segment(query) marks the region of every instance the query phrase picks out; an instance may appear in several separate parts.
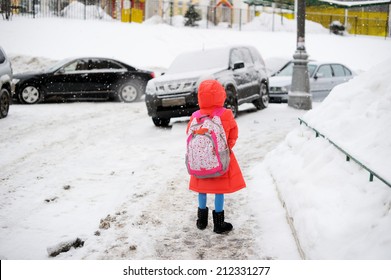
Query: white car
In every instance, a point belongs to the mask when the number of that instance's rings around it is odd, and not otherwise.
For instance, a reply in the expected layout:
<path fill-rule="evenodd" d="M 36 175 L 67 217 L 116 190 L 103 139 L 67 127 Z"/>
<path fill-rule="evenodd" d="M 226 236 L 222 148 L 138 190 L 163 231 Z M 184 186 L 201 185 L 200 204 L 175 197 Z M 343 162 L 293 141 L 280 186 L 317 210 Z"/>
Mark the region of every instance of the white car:
<path fill-rule="evenodd" d="M 336 85 L 346 82 L 355 76 L 354 72 L 346 66 L 340 63 L 326 62 L 319 62 L 310 60 L 308 64 L 308 70 L 310 86 L 310 92 L 312 95 L 312 101 L 319 102 L 324 100 Z M 288 102 L 288 93 L 290 89 L 292 81 L 293 67 L 294 63 L 290 60 L 284 67 L 269 78 L 269 92 L 270 102 Z"/>
<path fill-rule="evenodd" d="M 11 64 L 4 51 L 0 46 L 0 119 L 5 118 L 8 114 L 9 108 L 12 98 L 12 69 Z"/>
<path fill-rule="evenodd" d="M 268 89 L 268 77 L 263 59 L 261 55 L 255 47 L 251 46 L 241 46 L 235 45 L 212 49 L 206 49 L 190 52 L 183 53 L 177 56 L 165 74 L 148 81 L 145 98 L 148 114 L 156 126 L 168 126 L 171 118 L 190 116 L 195 111 L 199 109 L 197 96 L 198 86 L 203 79 L 214 79 L 219 81 L 225 88 L 227 95 L 225 106 L 232 110 L 234 117 L 237 114 L 239 105 L 246 103 L 252 103 L 259 110 L 266 108 L 269 102 Z"/>

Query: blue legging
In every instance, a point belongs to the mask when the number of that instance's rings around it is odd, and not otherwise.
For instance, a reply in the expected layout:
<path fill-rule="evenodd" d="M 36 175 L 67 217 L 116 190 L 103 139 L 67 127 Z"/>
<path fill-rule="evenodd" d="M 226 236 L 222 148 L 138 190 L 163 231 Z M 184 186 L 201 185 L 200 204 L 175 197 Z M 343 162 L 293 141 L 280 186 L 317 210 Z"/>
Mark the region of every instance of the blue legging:
<path fill-rule="evenodd" d="M 224 194 L 215 194 L 215 212 L 222 212 L 224 208 Z M 199 193 L 198 197 L 199 207 L 201 209 L 206 209 L 207 199 L 207 194 L 203 193 Z"/>

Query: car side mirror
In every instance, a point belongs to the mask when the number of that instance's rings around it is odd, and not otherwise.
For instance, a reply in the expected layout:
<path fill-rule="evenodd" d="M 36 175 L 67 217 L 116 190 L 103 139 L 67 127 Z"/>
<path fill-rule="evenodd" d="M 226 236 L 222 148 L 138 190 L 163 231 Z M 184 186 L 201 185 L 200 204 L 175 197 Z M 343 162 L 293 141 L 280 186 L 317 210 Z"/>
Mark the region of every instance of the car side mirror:
<path fill-rule="evenodd" d="M 236 62 L 235 64 L 234 62 L 233 69 L 233 70 L 240 69 L 241 69 L 245 67 L 244 62 Z"/>

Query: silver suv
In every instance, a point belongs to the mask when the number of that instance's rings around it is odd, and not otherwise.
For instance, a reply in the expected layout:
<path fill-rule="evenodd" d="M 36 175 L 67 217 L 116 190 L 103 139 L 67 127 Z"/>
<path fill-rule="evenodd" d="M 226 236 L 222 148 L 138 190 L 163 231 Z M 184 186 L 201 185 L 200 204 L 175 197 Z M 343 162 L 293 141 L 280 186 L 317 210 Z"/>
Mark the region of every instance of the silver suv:
<path fill-rule="evenodd" d="M 151 116 L 153 123 L 157 126 L 168 126 L 171 118 L 185 116 L 189 116 L 195 111 L 199 109 L 197 95 L 198 86 L 203 79 L 214 79 L 219 81 L 224 87 L 227 94 L 227 98 L 225 102 L 225 107 L 230 108 L 235 117 L 238 111 L 238 106 L 244 103 L 253 103 L 257 109 L 263 109 L 267 107 L 269 102 L 268 83 L 268 78 L 264 62 L 258 51 L 253 46 L 232 46 L 216 49 L 202 50 L 194 52 L 184 53 L 178 56 L 173 62 L 165 74 L 149 81 L 146 90 L 145 100 L 149 116 Z"/>
<path fill-rule="evenodd" d="M 0 46 L 0 118 L 5 118 L 8 114 L 9 108 L 11 101 L 12 95 L 11 97 L 12 91 L 12 69 L 11 64 L 4 51 Z"/>

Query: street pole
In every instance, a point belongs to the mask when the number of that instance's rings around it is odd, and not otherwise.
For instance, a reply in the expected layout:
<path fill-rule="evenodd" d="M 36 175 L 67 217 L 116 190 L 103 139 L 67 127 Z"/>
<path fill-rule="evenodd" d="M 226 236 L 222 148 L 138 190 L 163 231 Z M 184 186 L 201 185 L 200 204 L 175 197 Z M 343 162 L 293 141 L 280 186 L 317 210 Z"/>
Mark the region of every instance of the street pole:
<path fill-rule="evenodd" d="M 308 69 L 307 65 L 308 63 L 308 56 L 305 49 L 305 9 L 306 5 L 305 0 L 298 0 L 297 15 L 297 46 L 294 56 L 293 54 L 294 61 L 291 88 L 288 94 L 288 106 L 300 109 L 308 110 L 312 109 L 312 98 L 310 92 Z"/>
<path fill-rule="evenodd" d="M 170 3 L 170 24 L 172 27 L 172 23 L 173 11 L 173 3 L 174 5 L 173 1 L 170 1 L 169 5 Z"/>

